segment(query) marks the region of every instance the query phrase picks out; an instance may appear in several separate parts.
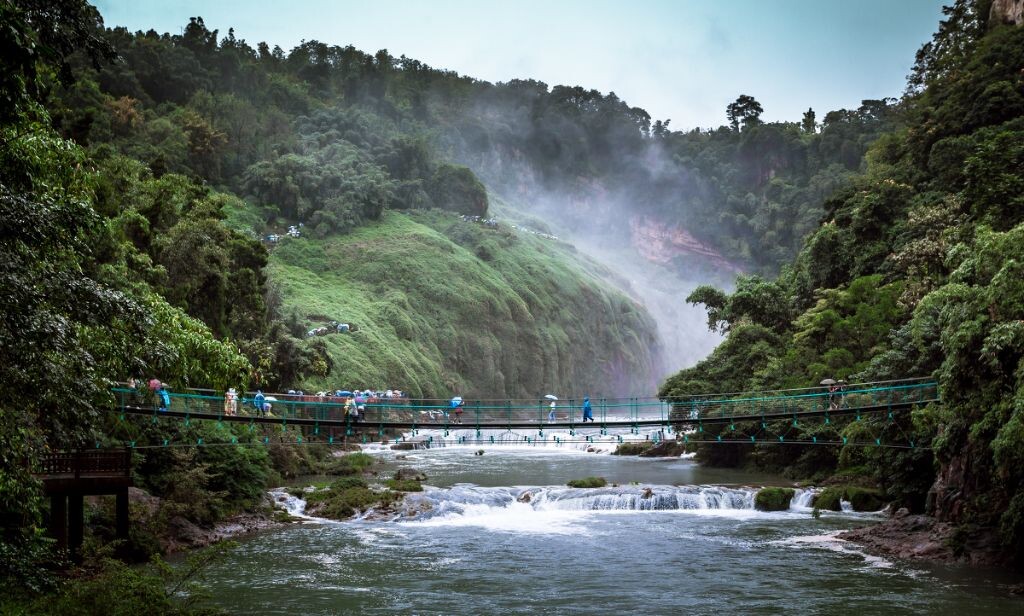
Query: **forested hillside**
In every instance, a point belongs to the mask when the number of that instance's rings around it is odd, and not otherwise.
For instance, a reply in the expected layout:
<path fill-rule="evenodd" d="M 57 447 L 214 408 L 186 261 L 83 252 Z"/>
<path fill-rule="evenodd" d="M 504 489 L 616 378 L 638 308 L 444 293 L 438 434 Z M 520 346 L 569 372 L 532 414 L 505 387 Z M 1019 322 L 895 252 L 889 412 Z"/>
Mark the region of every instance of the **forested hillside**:
<path fill-rule="evenodd" d="M 96 202 L 118 230 L 147 258 L 131 271 L 220 335 L 235 340 L 255 367 L 254 382 L 269 387 L 397 387 L 415 396 L 480 395 L 539 395 L 546 391 L 636 391 L 651 388 L 662 369 L 650 319 L 600 281 L 607 273 L 592 265 L 571 265 L 581 258 L 555 243 L 500 227 L 462 221 L 455 215 L 486 216 L 489 201 L 486 189 L 468 168 L 450 163 L 440 154 L 436 113 L 444 113 L 446 99 L 425 106 L 419 98 L 456 97 L 475 82 L 380 53 L 374 56 L 310 41 L 287 54 L 210 31 L 195 17 L 180 36 L 112 30 L 103 34 L 119 55 L 118 61 L 94 65 L 75 55 L 72 82 L 52 85 L 48 102 L 56 128 L 86 148 L 105 182 Z M 470 244 L 467 253 L 431 240 L 388 255 L 401 243 L 387 231 L 405 227 L 379 223 L 386 211 L 434 209 L 453 213 L 433 220 Z M 307 331 L 333 319 L 358 325 L 358 334 L 303 341 Z M 423 262 L 418 276 L 394 278 L 410 261 Z M 497 321 L 484 322 L 470 312 L 489 305 Z M 572 315 L 586 314 L 614 327 L 597 327 Z M 452 269 L 452 255 L 465 255 L 470 266 Z M 346 260 L 317 258 L 317 253 L 345 252 Z M 496 275 L 510 286 L 502 290 L 486 282 Z M 269 255 L 255 240 L 273 236 Z M 301 229 L 299 239 L 283 233 L 291 226 Z"/>
<path fill-rule="evenodd" d="M 1024 552 L 1024 298 L 1024 201 L 1024 29 L 984 2 L 959 1 L 951 8 L 933 40 L 920 50 L 907 92 L 898 106 L 897 129 L 885 134 L 869 148 L 867 169 L 827 200 L 824 215 L 794 261 L 776 279 L 742 278 L 732 295 L 704 286 L 688 298 L 707 307 L 709 327 L 728 332 L 728 339 L 705 361 L 670 378 L 660 390 L 664 397 L 678 397 L 715 388 L 728 391 L 807 386 L 827 377 L 858 381 L 937 375 L 944 403 L 915 412 L 912 424 L 892 425 L 924 442 L 933 434 L 932 451 L 823 450 L 819 449 L 707 448 L 700 453 L 707 461 L 733 465 L 751 464 L 787 470 L 797 476 L 822 479 L 833 473 L 869 479 L 908 507 L 929 512 L 958 528 L 953 547 L 961 551 L 980 548 L 1018 559 Z"/>

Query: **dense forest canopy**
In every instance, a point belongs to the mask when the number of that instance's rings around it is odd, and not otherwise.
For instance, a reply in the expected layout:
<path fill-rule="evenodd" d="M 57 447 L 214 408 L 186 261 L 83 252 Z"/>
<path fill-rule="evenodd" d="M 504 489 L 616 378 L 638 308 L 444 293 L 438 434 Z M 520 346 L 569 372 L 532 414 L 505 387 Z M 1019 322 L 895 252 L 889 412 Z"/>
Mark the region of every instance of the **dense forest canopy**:
<path fill-rule="evenodd" d="M 731 295 L 708 286 L 697 289 L 687 300 L 707 307 L 709 327 L 727 330 L 730 336 L 707 360 L 670 378 L 660 389 L 663 396 L 672 398 L 705 391 L 713 384 L 727 390 L 806 386 L 827 377 L 859 381 L 894 379 L 912 375 L 937 375 L 944 403 L 915 411 L 913 421 L 889 427 L 931 442 L 935 450 L 899 452 L 839 450 L 832 454 L 794 449 L 770 452 L 762 448 L 707 448 L 700 453 L 707 459 L 729 464 L 755 463 L 800 474 L 864 473 L 911 509 L 928 511 L 960 528 L 956 549 L 1000 544 L 1005 556 L 1018 559 L 1024 551 L 1024 483 L 1020 455 L 1024 448 L 1024 308 L 1021 270 L 1024 224 L 1021 191 L 1024 173 L 1024 28 L 1006 20 L 996 3 L 959 1 L 949 8 L 935 38 L 921 49 L 906 94 L 898 105 L 897 128 L 876 139 L 867 152 L 867 167 L 825 200 L 824 216 L 777 279 L 742 277 Z"/>

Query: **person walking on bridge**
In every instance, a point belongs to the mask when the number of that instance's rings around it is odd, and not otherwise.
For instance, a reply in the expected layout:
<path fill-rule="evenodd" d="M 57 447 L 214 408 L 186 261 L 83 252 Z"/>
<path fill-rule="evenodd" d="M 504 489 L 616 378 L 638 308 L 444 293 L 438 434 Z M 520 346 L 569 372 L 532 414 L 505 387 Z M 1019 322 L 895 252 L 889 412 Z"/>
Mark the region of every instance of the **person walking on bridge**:
<path fill-rule="evenodd" d="M 583 413 L 583 421 L 584 423 L 588 421 L 593 422 L 592 407 L 590 402 L 589 397 L 585 397 L 583 401 L 582 409 Z"/>
<path fill-rule="evenodd" d="M 159 407 L 161 412 L 167 412 L 170 405 L 170 397 L 165 383 L 160 382 L 156 393 L 158 397 Z"/>
<path fill-rule="evenodd" d="M 264 414 L 265 410 L 264 406 L 265 402 L 265 397 L 261 390 L 257 388 L 257 391 L 253 399 L 253 405 L 255 409 L 258 416 L 262 416 Z"/>

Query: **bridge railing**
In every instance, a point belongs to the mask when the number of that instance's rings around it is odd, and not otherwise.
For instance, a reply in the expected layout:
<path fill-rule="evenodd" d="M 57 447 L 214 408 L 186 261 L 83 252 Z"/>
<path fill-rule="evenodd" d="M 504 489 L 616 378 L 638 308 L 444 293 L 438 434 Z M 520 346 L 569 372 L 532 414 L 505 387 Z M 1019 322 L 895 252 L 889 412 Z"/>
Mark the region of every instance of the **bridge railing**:
<path fill-rule="evenodd" d="M 418 400 L 401 398 L 349 404 L 344 398 L 334 397 L 272 395 L 264 397 L 264 403 L 270 405 L 266 413 L 256 408 L 254 395 L 243 394 L 234 398 L 223 395 L 169 392 L 169 402 L 165 411 L 192 416 L 217 417 L 272 417 L 286 421 L 296 419 L 316 421 L 344 421 L 368 423 L 397 423 L 429 426 L 466 424 L 483 425 L 566 423 L 582 423 L 582 400 L 556 400 L 553 421 L 550 400 L 465 401 L 457 410 L 452 408 L 449 400 L 430 399 Z M 671 406 L 658 399 L 633 398 L 613 400 L 597 399 L 591 401 L 594 423 L 627 423 L 634 421 L 659 419 L 668 421 Z M 126 388 L 114 388 L 120 409 L 147 410 L 158 416 L 162 411 L 159 399 L 153 392 Z M 362 409 L 353 414 L 353 407 Z"/>
<path fill-rule="evenodd" d="M 849 409 L 901 406 L 913 403 L 925 403 L 939 400 L 937 382 L 915 379 L 914 380 L 859 384 L 841 387 L 831 391 L 822 386 L 814 390 L 798 390 L 794 393 L 784 392 L 767 392 L 763 395 L 746 397 L 716 396 L 697 396 L 672 403 L 671 419 L 675 422 L 725 417 L 752 418 L 793 414 L 844 412 Z"/>
<path fill-rule="evenodd" d="M 376 424 L 404 424 L 430 426 L 463 424 L 497 426 L 516 424 L 582 424 L 582 400 L 556 400 L 553 419 L 549 400 L 464 401 L 463 406 L 453 410 L 449 400 L 384 399 L 356 404 L 337 397 L 271 395 L 263 399 L 270 406 L 266 413 L 256 408 L 253 394 L 243 394 L 233 397 L 209 393 L 169 393 L 170 403 L 165 410 L 180 414 L 208 417 L 270 417 L 283 420 L 336 421 Z M 855 384 L 830 393 L 822 387 L 762 393 L 756 396 L 706 395 L 668 402 L 654 398 L 591 399 L 594 424 L 627 424 L 641 421 L 690 422 L 704 418 L 739 417 L 755 418 L 768 415 L 839 412 L 845 409 L 924 403 L 940 399 L 935 381 L 909 380 L 901 382 Z M 158 399 L 152 392 L 118 388 L 113 390 L 121 409 L 148 410 L 157 415 L 161 412 Z"/>
<path fill-rule="evenodd" d="M 53 453 L 42 456 L 40 460 L 37 475 L 44 476 L 72 476 L 76 478 L 94 476 L 127 476 L 130 470 L 131 453 L 127 450 L 83 451 Z"/>

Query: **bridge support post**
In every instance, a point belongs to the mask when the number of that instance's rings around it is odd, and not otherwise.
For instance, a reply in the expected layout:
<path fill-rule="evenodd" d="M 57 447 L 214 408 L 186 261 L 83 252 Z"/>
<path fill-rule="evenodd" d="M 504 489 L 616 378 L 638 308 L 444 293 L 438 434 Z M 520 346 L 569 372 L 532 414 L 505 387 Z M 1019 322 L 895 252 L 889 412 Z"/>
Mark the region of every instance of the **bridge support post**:
<path fill-rule="evenodd" d="M 128 489 L 125 488 L 116 494 L 116 537 L 119 539 L 128 539 L 129 533 L 129 504 Z"/>
<path fill-rule="evenodd" d="M 65 550 L 68 548 L 68 532 L 67 499 L 65 495 L 51 495 L 50 520 L 50 534 L 57 542 L 58 549 Z"/>
<path fill-rule="evenodd" d="M 81 561 L 81 550 L 84 538 L 84 500 L 82 494 L 72 494 L 68 496 L 68 540 L 69 548 L 72 560 L 77 563 Z"/>

